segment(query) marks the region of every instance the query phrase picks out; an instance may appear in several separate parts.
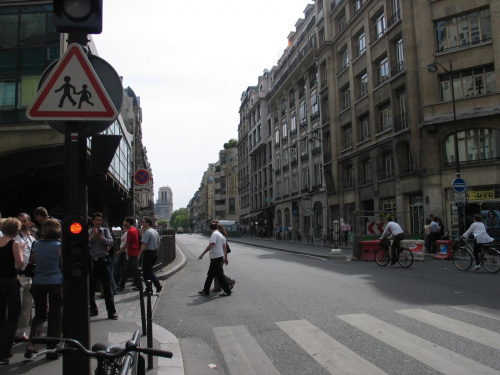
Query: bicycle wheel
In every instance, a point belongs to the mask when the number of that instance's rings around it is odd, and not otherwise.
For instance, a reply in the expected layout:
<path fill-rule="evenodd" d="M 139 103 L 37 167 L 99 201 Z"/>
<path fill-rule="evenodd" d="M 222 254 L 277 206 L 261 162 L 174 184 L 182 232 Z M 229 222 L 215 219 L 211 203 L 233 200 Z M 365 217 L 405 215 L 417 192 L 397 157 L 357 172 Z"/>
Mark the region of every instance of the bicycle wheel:
<path fill-rule="evenodd" d="M 483 258 L 482 263 L 484 267 L 488 272 L 495 273 L 499 271 L 500 269 L 500 252 L 495 248 L 484 248 L 483 251 Z"/>
<path fill-rule="evenodd" d="M 454 251 L 453 256 L 453 262 L 456 268 L 462 271 L 466 271 L 467 270 L 471 267 L 473 261 L 473 257 L 472 255 L 466 248 L 462 247 L 459 247 Z"/>
<path fill-rule="evenodd" d="M 389 263 L 390 259 L 389 251 L 385 249 L 381 248 L 379 248 L 375 253 L 375 259 L 378 265 L 382 266 L 386 266 Z"/>
<path fill-rule="evenodd" d="M 400 265 L 404 268 L 409 268 L 412 264 L 414 259 L 413 254 L 409 249 L 405 248 L 403 248 L 400 252 L 398 257 L 398 261 Z"/>

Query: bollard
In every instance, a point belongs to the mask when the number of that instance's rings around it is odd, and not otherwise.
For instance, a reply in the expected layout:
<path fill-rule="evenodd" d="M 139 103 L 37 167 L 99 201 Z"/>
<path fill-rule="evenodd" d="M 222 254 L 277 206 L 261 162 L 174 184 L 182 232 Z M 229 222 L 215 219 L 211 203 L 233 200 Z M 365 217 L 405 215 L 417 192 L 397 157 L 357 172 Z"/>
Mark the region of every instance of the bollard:
<path fill-rule="evenodd" d="M 146 284 L 147 306 L 147 348 L 153 348 L 153 343 L 152 320 L 152 308 L 151 304 L 152 288 L 152 284 L 151 280 L 146 280 Z M 148 353 L 148 369 L 153 369 L 153 355 Z"/>
<path fill-rule="evenodd" d="M 147 334 L 146 317 L 144 298 L 144 292 L 142 274 L 142 270 L 140 267 L 136 270 L 139 274 L 140 285 L 137 285 L 138 289 L 139 289 L 140 305 L 141 316 L 142 330 L 142 336 L 144 336 Z M 134 277 L 135 281 L 136 277 Z"/>

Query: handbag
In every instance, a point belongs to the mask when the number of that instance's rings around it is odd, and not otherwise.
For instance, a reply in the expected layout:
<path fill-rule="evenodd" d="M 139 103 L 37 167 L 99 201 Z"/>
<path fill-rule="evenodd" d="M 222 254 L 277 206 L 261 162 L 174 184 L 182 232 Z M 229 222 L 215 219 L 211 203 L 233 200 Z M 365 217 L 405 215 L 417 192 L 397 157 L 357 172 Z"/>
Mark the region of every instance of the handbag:
<path fill-rule="evenodd" d="M 36 264 L 32 263 L 28 263 L 24 271 L 24 275 L 28 277 L 33 277 L 35 274 Z"/>

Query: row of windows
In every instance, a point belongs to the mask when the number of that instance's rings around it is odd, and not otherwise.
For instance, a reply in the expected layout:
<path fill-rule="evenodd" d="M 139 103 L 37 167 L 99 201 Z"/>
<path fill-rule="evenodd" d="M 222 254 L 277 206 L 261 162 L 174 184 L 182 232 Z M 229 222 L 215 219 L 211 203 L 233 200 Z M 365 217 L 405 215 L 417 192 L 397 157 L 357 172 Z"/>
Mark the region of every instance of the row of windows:
<path fill-rule="evenodd" d="M 55 32 L 52 19 L 52 4 L 45 5 L 28 5 L 20 7 L 0 7 L 0 123 L 28 122 L 25 112 L 36 96 L 41 75 L 48 66 L 59 58 L 60 50 L 59 44 L 60 42 L 59 33 Z"/>

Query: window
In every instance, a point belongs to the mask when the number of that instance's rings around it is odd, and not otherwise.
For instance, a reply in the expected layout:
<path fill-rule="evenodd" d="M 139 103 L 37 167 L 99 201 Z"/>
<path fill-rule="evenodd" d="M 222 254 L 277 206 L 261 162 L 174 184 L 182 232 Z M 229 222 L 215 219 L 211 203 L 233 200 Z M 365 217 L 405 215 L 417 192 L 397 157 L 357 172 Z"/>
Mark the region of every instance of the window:
<path fill-rule="evenodd" d="M 278 153 L 280 152 L 276 153 L 275 162 L 276 160 L 276 170 L 279 170 L 281 167 L 281 162 L 280 153 Z"/>
<path fill-rule="evenodd" d="M 393 68 L 391 72 L 392 75 L 396 75 L 404 70 L 404 54 L 403 41 L 401 38 L 396 41 L 395 45 L 396 57 L 396 64 Z"/>
<path fill-rule="evenodd" d="M 323 181 L 323 175 L 322 164 L 320 163 L 314 165 L 314 186 L 321 186 Z"/>
<path fill-rule="evenodd" d="M 283 190 L 284 195 L 289 195 L 290 193 L 290 182 L 288 178 L 285 178 L 283 182 L 284 188 L 284 192 Z"/>
<path fill-rule="evenodd" d="M 307 125 L 307 108 L 305 103 L 301 103 L 299 110 L 300 118 L 300 122 L 301 128 L 306 125 Z"/>
<path fill-rule="evenodd" d="M 282 124 L 282 134 L 283 140 L 285 143 L 288 137 L 288 129 L 286 120 L 284 120 Z"/>
<path fill-rule="evenodd" d="M 301 141 L 301 156 L 308 156 L 308 140 L 305 136 Z"/>
<path fill-rule="evenodd" d="M 459 161 L 461 163 L 497 160 L 499 159 L 500 130 L 496 129 L 480 128 L 482 129 L 473 129 L 461 132 L 458 133 L 458 139 Z M 455 134 L 451 134 L 445 142 L 446 159 L 447 165 L 452 165 L 456 163 L 456 156 L 454 145 L 454 140 Z"/>
<path fill-rule="evenodd" d="M 360 56 L 366 52 L 366 43 L 365 34 L 363 30 L 362 32 L 355 37 L 355 47 L 356 57 Z"/>
<path fill-rule="evenodd" d="M 344 176 L 343 179 L 343 185 L 344 189 L 354 188 L 354 167 L 352 164 L 348 164 L 344 167 L 343 172 Z"/>
<path fill-rule="evenodd" d="M 319 114 L 319 108 L 318 95 L 317 93 L 313 93 L 312 95 L 311 93 L 311 109 L 312 115 L 313 117 L 318 114 Z"/>
<path fill-rule="evenodd" d="M 282 195 L 282 185 L 281 181 L 277 181 L 277 197 L 281 197 Z"/>
<path fill-rule="evenodd" d="M 290 109 L 293 109 L 295 105 L 295 92 L 294 90 L 290 90 L 289 93 L 289 99 L 290 105 Z"/>
<path fill-rule="evenodd" d="M 11 123 L 27 121 L 25 110 L 31 103 L 36 95 L 40 78 L 45 69 L 54 61 L 59 58 L 59 33 L 55 32 L 52 20 L 52 4 L 40 5 L 28 5 L 24 4 L 20 6 L 4 7 L 0 15 L 0 72 L 1 76 L 0 81 L 0 123 Z"/>
<path fill-rule="evenodd" d="M 235 211 L 235 198 L 229 198 L 229 214 L 233 214 L 237 213 Z"/>
<path fill-rule="evenodd" d="M 297 127 L 296 116 L 294 112 L 291 117 L 291 135 L 292 137 L 296 135 L 297 133 Z"/>
<path fill-rule="evenodd" d="M 389 62 L 387 57 L 384 58 L 378 61 L 377 66 L 377 84 L 381 84 L 390 78 L 389 67 Z"/>
<path fill-rule="evenodd" d="M 287 149 L 286 148 L 283 152 L 283 164 L 284 166 L 288 166 L 289 162 L 289 150 Z"/>
<path fill-rule="evenodd" d="M 340 98 L 341 102 L 340 105 L 340 109 L 343 110 L 349 107 L 350 105 L 350 87 L 348 86 L 346 86 L 341 89 Z"/>
<path fill-rule="evenodd" d="M 406 105 L 406 93 L 405 89 L 402 89 L 397 91 L 396 96 L 397 94 L 398 116 L 394 119 L 395 125 L 395 127 L 396 131 L 400 131 L 409 127 L 407 112 Z"/>
<path fill-rule="evenodd" d="M 358 99 L 368 94 L 368 75 L 366 71 L 359 76 L 357 77 L 358 89 Z"/>
<path fill-rule="evenodd" d="M 383 179 L 394 177 L 395 169 L 394 152 L 391 150 L 387 150 L 383 155 Z"/>
<path fill-rule="evenodd" d="M 396 218 L 396 213 L 397 208 L 396 201 L 395 197 L 391 197 L 393 198 L 388 198 L 382 199 L 382 208 L 385 213 L 387 213 L 394 218 Z"/>
<path fill-rule="evenodd" d="M 382 11 L 375 19 L 374 26 L 374 39 L 376 40 L 380 38 L 384 33 L 386 28 L 385 15 Z"/>
<path fill-rule="evenodd" d="M 276 128 L 275 133 L 275 145 L 278 146 L 280 145 L 280 135 L 279 130 L 280 129 Z"/>
<path fill-rule="evenodd" d="M 363 175 L 364 183 L 366 184 L 372 182 L 372 163 L 371 158 L 368 158 L 363 161 Z"/>
<path fill-rule="evenodd" d="M 349 64 L 349 57 L 348 50 L 346 47 L 341 53 L 340 63 L 341 62 L 340 70 L 344 70 L 348 68 Z"/>
<path fill-rule="evenodd" d="M 370 139 L 370 128 L 369 115 L 366 115 L 359 118 L 359 129 L 360 139 L 361 141 Z"/>
<path fill-rule="evenodd" d="M 295 144 L 291 146 L 291 158 L 292 164 L 298 161 L 298 155 L 297 144 Z"/>
<path fill-rule="evenodd" d="M 392 113 L 390 103 L 387 103 L 380 106 L 379 107 L 379 131 L 382 131 L 391 128 L 392 124 Z"/>
<path fill-rule="evenodd" d="M 457 72 L 453 72 L 453 83 L 455 99 L 461 99 L 496 92 L 496 81 L 494 65 L 487 65 L 487 66 L 470 69 Z M 450 74 L 444 74 L 439 76 L 441 95 L 442 101 L 451 101 L 452 99 L 450 84 Z"/>
<path fill-rule="evenodd" d="M 474 11 L 455 17 L 436 22 L 436 29 L 437 51 L 440 52 L 450 49 L 463 47 L 491 40 L 492 36 L 491 25 L 490 12 L 489 8 L 478 11 Z"/>
<path fill-rule="evenodd" d="M 362 5 L 362 0 L 354 0 L 353 6 L 354 10 L 354 13 L 356 13 L 361 9 Z"/>
<path fill-rule="evenodd" d="M 291 189 L 292 187 L 292 193 L 294 193 L 298 192 L 299 188 L 298 183 L 298 173 L 297 175 L 296 173 L 292 175 L 292 184 Z"/>
<path fill-rule="evenodd" d="M 348 148 L 352 147 L 352 128 L 351 124 L 349 124 L 342 127 L 343 137 L 343 145 L 342 149 L 344 150 Z"/>
<path fill-rule="evenodd" d="M 303 170 L 303 188 L 305 189 L 310 187 L 310 173 L 308 168 L 307 168 Z"/>
<path fill-rule="evenodd" d="M 283 117 L 286 113 L 287 105 L 287 101 L 286 97 L 283 97 L 282 99 L 281 108 L 281 113 Z"/>

